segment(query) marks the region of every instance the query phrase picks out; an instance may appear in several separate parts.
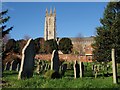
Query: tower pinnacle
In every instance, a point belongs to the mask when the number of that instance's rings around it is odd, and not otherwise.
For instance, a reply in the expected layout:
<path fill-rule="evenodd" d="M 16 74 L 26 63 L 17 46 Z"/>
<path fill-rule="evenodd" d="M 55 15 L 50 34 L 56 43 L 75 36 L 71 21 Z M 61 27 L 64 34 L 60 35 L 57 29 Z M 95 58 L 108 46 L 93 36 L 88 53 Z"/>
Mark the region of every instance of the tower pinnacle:
<path fill-rule="evenodd" d="M 54 14 L 56 17 L 56 10 L 54 6 Z"/>
<path fill-rule="evenodd" d="M 48 9 L 46 7 L 46 17 L 48 14 Z"/>
<path fill-rule="evenodd" d="M 50 15 L 52 15 L 52 8 L 50 8 Z"/>

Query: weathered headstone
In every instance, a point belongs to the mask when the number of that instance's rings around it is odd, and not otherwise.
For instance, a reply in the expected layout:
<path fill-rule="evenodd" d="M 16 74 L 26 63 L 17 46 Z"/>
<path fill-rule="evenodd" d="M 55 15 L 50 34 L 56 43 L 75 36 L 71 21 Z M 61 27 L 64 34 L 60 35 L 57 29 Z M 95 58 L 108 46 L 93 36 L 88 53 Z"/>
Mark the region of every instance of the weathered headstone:
<path fill-rule="evenodd" d="M 14 60 L 12 64 L 12 70 L 16 71 L 15 70 L 17 69 L 17 65 L 18 61 L 16 60 Z"/>
<path fill-rule="evenodd" d="M 80 75 L 79 76 L 80 72 L 80 68 L 78 63 L 75 59 L 74 66 L 74 78 L 78 78 Z"/>
<path fill-rule="evenodd" d="M 59 72 L 59 58 L 58 51 L 56 50 L 54 50 L 52 54 L 51 63 L 51 70 L 55 70 L 55 71 Z"/>
<path fill-rule="evenodd" d="M 18 78 L 18 79 L 22 79 L 29 78 L 33 76 L 34 63 L 35 51 L 34 43 L 33 39 L 29 39 L 27 43 L 23 49 L 22 52 L 22 59 L 19 73 Z"/>
<path fill-rule="evenodd" d="M 42 62 L 38 61 L 37 64 L 36 73 L 38 73 L 39 75 L 40 71 L 40 63 Z"/>
<path fill-rule="evenodd" d="M 5 66 L 2 62 L 1 64 L 2 68 L 2 73 L 5 69 Z"/>
<path fill-rule="evenodd" d="M 97 65 L 97 69 L 99 73 L 100 70 L 100 65 Z"/>
<path fill-rule="evenodd" d="M 17 66 L 16 71 L 19 71 L 20 69 L 20 67 L 21 63 L 18 63 Z"/>
<path fill-rule="evenodd" d="M 84 77 L 83 76 L 84 71 L 84 67 L 83 62 L 79 61 L 80 71 L 80 78 Z"/>
<path fill-rule="evenodd" d="M 115 58 L 115 49 L 112 49 L 111 55 L 112 57 L 112 64 L 113 76 L 113 83 L 117 84 L 118 83 L 117 76 L 117 68 Z"/>
<path fill-rule="evenodd" d="M 9 62 L 7 62 L 6 65 L 6 69 L 4 70 L 10 70 L 11 63 Z"/>
<path fill-rule="evenodd" d="M 98 70 L 97 65 L 95 65 L 94 68 L 95 78 L 97 78 Z"/>
<path fill-rule="evenodd" d="M 67 70 L 67 64 L 63 64 L 61 67 L 61 75 L 63 76 L 64 75 L 66 70 Z"/>
<path fill-rule="evenodd" d="M 2 64 L 4 68 L 3 67 L 4 70 L 2 71 L 6 70 L 7 64 L 9 62 L 5 63 L 5 66 L 2 62 Z"/>
<path fill-rule="evenodd" d="M 47 71 L 47 64 L 45 64 L 45 71 Z"/>
<path fill-rule="evenodd" d="M 40 65 L 40 72 L 43 72 L 44 70 L 44 65 Z"/>
<path fill-rule="evenodd" d="M 14 61 L 14 59 L 11 63 L 10 67 L 10 71 L 12 71 L 12 65 Z"/>
<path fill-rule="evenodd" d="M 108 71 L 110 67 L 107 63 L 106 71 L 107 69 L 107 74 L 109 77 L 109 71 Z"/>

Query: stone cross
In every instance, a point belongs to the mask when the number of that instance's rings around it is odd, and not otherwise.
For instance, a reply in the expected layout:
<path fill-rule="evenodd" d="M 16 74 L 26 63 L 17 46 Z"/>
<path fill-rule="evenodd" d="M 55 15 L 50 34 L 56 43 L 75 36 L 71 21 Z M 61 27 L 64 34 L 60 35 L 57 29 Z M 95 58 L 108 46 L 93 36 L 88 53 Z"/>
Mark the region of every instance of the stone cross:
<path fill-rule="evenodd" d="M 58 51 L 56 50 L 54 50 L 52 54 L 51 63 L 51 70 L 55 70 L 55 71 L 59 72 L 59 58 Z"/>
<path fill-rule="evenodd" d="M 22 57 L 20 69 L 18 77 L 18 79 L 23 79 L 32 77 L 33 75 L 34 62 L 35 52 L 34 42 L 33 39 L 29 39 L 27 43 L 23 49 L 22 52 Z"/>

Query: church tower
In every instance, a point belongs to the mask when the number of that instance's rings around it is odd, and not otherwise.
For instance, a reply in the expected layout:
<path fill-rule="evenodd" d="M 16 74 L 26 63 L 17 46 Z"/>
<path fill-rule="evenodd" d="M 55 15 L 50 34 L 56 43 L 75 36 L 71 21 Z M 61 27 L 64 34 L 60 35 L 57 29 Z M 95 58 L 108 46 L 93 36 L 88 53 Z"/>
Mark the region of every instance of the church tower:
<path fill-rule="evenodd" d="M 45 22 L 44 35 L 44 39 L 47 40 L 52 39 L 56 39 L 56 11 L 54 7 L 54 11 L 53 13 L 51 8 L 50 11 L 50 12 L 49 14 L 47 8 L 46 10 Z"/>

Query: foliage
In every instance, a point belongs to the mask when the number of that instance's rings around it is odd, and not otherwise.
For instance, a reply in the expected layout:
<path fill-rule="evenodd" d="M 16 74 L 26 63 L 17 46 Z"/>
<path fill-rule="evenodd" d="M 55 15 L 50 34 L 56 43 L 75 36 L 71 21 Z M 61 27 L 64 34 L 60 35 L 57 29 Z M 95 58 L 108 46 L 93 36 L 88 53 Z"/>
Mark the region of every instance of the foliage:
<path fill-rule="evenodd" d="M 28 42 L 26 40 L 22 39 L 21 40 L 17 40 L 16 43 L 16 47 L 15 47 L 17 52 L 21 55 L 22 55 L 22 50 L 26 44 Z"/>
<path fill-rule="evenodd" d="M 64 54 L 68 54 L 72 52 L 73 45 L 71 40 L 68 38 L 62 38 L 59 42 L 59 50 L 61 50 Z"/>
<path fill-rule="evenodd" d="M 23 40 L 23 39 L 15 41 L 14 39 L 9 39 L 5 46 L 5 48 L 4 52 L 7 53 L 12 52 L 22 54 L 22 50 L 27 42 L 25 41 L 27 40 Z"/>
<path fill-rule="evenodd" d="M 9 39 L 7 43 L 6 42 L 6 46 L 5 51 L 7 52 L 14 51 L 15 50 L 16 42 L 14 39 Z"/>
<path fill-rule="evenodd" d="M 44 38 L 37 38 L 34 40 L 35 44 L 35 49 L 37 54 L 39 54 L 40 52 L 40 54 L 45 52 L 44 43 L 45 43 Z"/>
<path fill-rule="evenodd" d="M 8 10 L 6 10 L 1 12 L 0 13 L 0 33 L 2 36 L 2 40 L 4 38 L 7 33 L 8 35 L 11 29 L 12 31 L 13 27 L 5 28 L 8 26 L 4 24 L 10 19 L 10 16 L 5 15 L 8 13 Z M 3 42 L 2 44 L 4 45 L 0 45 L 1 47 L 0 48 L 2 48 L 1 52 L 2 51 L 2 53 L 1 53 L 2 55 L 2 60 L 5 58 L 6 54 L 5 50 L 4 52 L 4 48 L 5 46 Z M 3 64 L 2 62 L 2 66 L 3 68 Z M 0 44 L 1 44 L 1 43 L 0 42 Z M 3 72 L 3 69 L 2 70 Z"/>
<path fill-rule="evenodd" d="M 120 41 L 119 37 L 120 39 L 120 33 L 119 35 L 120 31 L 120 1 L 118 2 L 109 2 L 106 8 L 105 9 L 104 13 L 103 18 L 100 19 L 100 24 L 101 22 L 102 26 L 96 28 L 97 30 L 97 34 L 95 38 L 95 43 L 92 45 L 94 49 L 93 54 L 94 52 L 94 59 L 98 61 L 111 61 L 111 49 L 114 48 L 115 48 L 116 52 L 116 60 L 120 62 Z"/>
<path fill-rule="evenodd" d="M 8 10 L 6 10 L 1 12 L 0 13 L 0 25 L 1 25 L 0 29 L 0 33 L 2 33 L 2 37 L 3 37 L 7 34 L 9 34 L 10 30 L 12 30 L 13 27 L 10 27 L 5 30 L 5 28 L 8 26 L 4 24 L 10 19 L 10 16 L 6 16 L 5 18 L 4 14 L 5 16 L 8 12 Z"/>
<path fill-rule="evenodd" d="M 60 76 L 59 72 L 57 72 L 53 70 L 49 70 L 45 73 L 44 77 L 48 79 L 51 79 L 60 78 Z"/>
<path fill-rule="evenodd" d="M 45 52 L 48 53 L 52 53 L 54 51 L 52 50 L 57 50 L 58 48 L 58 46 L 56 40 L 52 39 L 45 41 Z"/>

